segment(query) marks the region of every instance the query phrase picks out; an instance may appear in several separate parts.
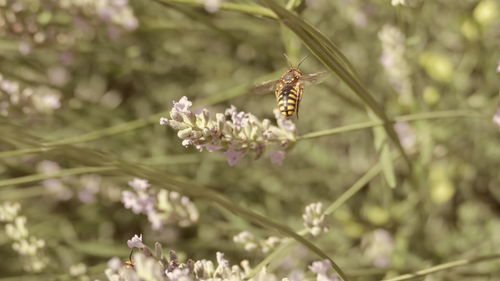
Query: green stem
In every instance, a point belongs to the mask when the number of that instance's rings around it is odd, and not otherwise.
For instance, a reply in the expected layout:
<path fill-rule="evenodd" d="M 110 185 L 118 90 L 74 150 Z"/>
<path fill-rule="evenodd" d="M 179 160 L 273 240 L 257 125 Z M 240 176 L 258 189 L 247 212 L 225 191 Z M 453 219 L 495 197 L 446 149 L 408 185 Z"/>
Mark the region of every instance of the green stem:
<path fill-rule="evenodd" d="M 165 111 L 151 116 L 145 119 L 136 120 L 119 125 L 92 132 L 90 133 L 57 141 L 49 142 L 45 144 L 47 147 L 34 148 L 0 152 L 0 159 L 5 158 L 44 152 L 51 150 L 51 146 L 74 144 L 92 141 L 106 137 L 123 133 L 141 128 L 158 121 L 161 116 L 168 115 L 169 111 Z M 431 112 L 421 113 L 399 116 L 394 118 L 394 122 L 413 121 L 450 118 L 467 117 L 479 117 L 481 116 L 469 111 L 441 111 L 437 112 Z M 383 121 L 378 120 L 374 121 L 368 121 L 360 123 L 348 125 L 331 129 L 322 130 L 303 135 L 296 138 L 298 140 L 312 139 L 342 133 L 365 129 L 383 125 Z M 220 96 L 214 97 L 209 97 L 197 103 L 197 105 L 208 105 L 218 103 L 230 98 L 240 95 L 244 88 L 238 88 L 235 92 L 229 91 Z"/>
<path fill-rule="evenodd" d="M 143 119 L 136 120 L 111 127 L 78 136 L 68 138 L 57 141 L 54 141 L 46 143 L 47 146 L 52 146 L 73 144 L 92 141 L 103 138 L 135 130 L 149 125 L 155 122 L 159 122 L 159 118 L 169 114 L 169 111 L 165 111 L 148 117 Z"/>
<path fill-rule="evenodd" d="M 325 211 L 325 214 L 330 215 L 341 206 L 344 204 L 358 192 L 369 182 L 378 175 L 381 171 L 381 166 L 377 163 L 350 187 L 340 196 L 331 204 L 329 205 Z M 252 270 L 247 277 L 250 278 L 256 275 L 263 267 L 268 265 L 275 257 L 279 257 L 284 252 L 291 248 L 290 246 L 296 241 L 291 239 L 285 239 L 279 247 L 274 250 L 268 255 L 256 266 Z M 302 236 L 306 235 L 309 231 L 307 229 L 303 229 L 296 233 Z"/>
<path fill-rule="evenodd" d="M 31 154 L 45 152 L 50 150 L 52 148 L 44 147 L 38 147 L 40 148 L 36 148 L 22 149 L 10 151 L 0 152 L 0 159 L 2 158 L 6 158 L 18 156 Z"/>
<path fill-rule="evenodd" d="M 109 171 L 116 170 L 116 167 L 83 167 L 81 168 L 76 168 L 63 170 L 59 172 L 55 173 L 47 174 L 36 174 L 22 177 L 14 178 L 10 179 L 0 180 L 0 187 L 22 184 L 30 183 L 48 179 L 57 178 L 73 175 L 92 173 Z"/>
<path fill-rule="evenodd" d="M 21 188 L 23 189 L 14 188 L 0 191 L 0 198 L 2 198 L 2 200 L 11 201 L 17 201 L 28 198 L 41 196 L 47 194 L 47 190 L 45 187 L 41 186 L 33 186 L 35 187 Z"/>
<path fill-rule="evenodd" d="M 470 259 L 464 259 L 450 262 L 438 265 L 425 269 L 417 271 L 413 273 L 406 274 L 393 278 L 381 280 L 384 281 L 396 281 L 409 280 L 413 279 L 434 273 L 462 266 L 469 265 L 482 262 L 489 261 L 496 259 L 500 259 L 500 254 L 492 254 L 494 255 L 483 256 Z"/>
<path fill-rule="evenodd" d="M 424 120 L 435 119 L 453 118 L 464 117 L 482 117 L 476 113 L 469 111 L 439 111 L 437 112 L 430 112 L 405 115 L 395 117 L 391 123 L 400 122 L 407 122 Z M 299 136 L 295 139 L 300 140 L 317 138 L 341 133 L 348 132 L 380 126 L 384 125 L 384 122 L 381 120 L 376 120 L 372 121 L 368 121 L 360 123 L 348 125 L 340 127 L 318 131 Z"/>
<path fill-rule="evenodd" d="M 325 214 L 330 215 L 340 207 L 344 204 L 358 192 L 368 183 L 380 173 L 382 169 L 380 164 L 376 164 L 360 178 L 349 188 L 331 204 L 325 209 Z"/>
<path fill-rule="evenodd" d="M 270 18 L 273 19 L 277 19 L 277 15 L 271 10 L 261 6 L 254 5 L 238 4 L 239 3 L 222 2 L 219 7 L 221 9 L 219 10 L 234 11 L 245 13 L 251 15 Z M 155 0 L 162 3 L 177 4 L 182 4 L 197 7 L 204 7 L 205 5 L 203 1 L 183 0 Z"/>

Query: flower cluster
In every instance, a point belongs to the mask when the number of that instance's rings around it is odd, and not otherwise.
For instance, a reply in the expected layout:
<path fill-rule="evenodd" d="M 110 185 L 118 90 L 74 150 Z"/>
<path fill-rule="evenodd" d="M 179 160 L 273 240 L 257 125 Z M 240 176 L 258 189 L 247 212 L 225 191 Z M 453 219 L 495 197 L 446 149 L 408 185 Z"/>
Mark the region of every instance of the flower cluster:
<path fill-rule="evenodd" d="M 61 201 L 67 201 L 75 197 L 79 199 L 81 203 L 89 204 L 94 203 L 98 200 L 98 196 L 113 201 L 119 201 L 121 197 L 120 188 L 109 182 L 99 175 L 95 174 L 86 174 L 88 175 L 76 176 L 71 176 L 60 178 L 54 178 L 43 180 L 42 184 L 48 192 L 48 194 Z M 48 160 L 43 160 L 36 165 L 36 170 L 42 174 L 51 174 L 59 172 L 61 168 L 58 163 Z M 72 190 L 79 190 L 75 192 Z"/>
<path fill-rule="evenodd" d="M 44 113 L 46 114 L 51 113 L 55 110 L 60 108 L 61 104 L 61 94 L 59 90 L 45 86 L 40 86 L 34 87 L 26 86 L 22 83 L 13 79 L 8 79 L 1 74 L 0 75 L 0 115 L 5 116 L 15 115 L 16 114 L 20 116 L 35 113 Z"/>
<path fill-rule="evenodd" d="M 26 227 L 27 218 L 18 214 L 22 206 L 18 203 L 4 202 L 0 207 L 0 223 L 5 224 L 5 231 L 8 237 L 13 241 L 12 248 L 16 252 L 23 258 L 24 266 L 24 270 L 31 272 L 40 272 L 47 266 L 48 262 L 47 258 L 43 255 L 43 250 L 45 247 L 45 241 L 31 235 L 30 234 Z"/>
<path fill-rule="evenodd" d="M 180 195 L 179 193 L 163 189 L 157 192 L 149 188 L 150 186 L 147 180 L 136 178 L 128 183 L 131 188 L 135 191 L 122 191 L 122 202 L 127 209 L 131 209 L 134 213 L 147 215 L 148 219 L 151 224 L 153 229 L 158 230 L 167 224 L 175 224 L 184 227 L 190 226 L 197 221 L 199 217 L 199 213 L 196 207 L 188 197 Z"/>
<path fill-rule="evenodd" d="M 329 224 L 327 220 L 327 217 L 323 210 L 323 205 L 319 202 L 317 203 L 312 203 L 305 207 L 305 212 L 303 215 L 304 225 L 313 236 L 316 236 L 323 232 L 327 232 L 329 229 Z"/>
<path fill-rule="evenodd" d="M 233 240 L 235 243 L 243 245 L 244 249 L 247 251 L 259 251 L 263 253 L 266 253 L 277 246 L 282 241 L 279 237 L 271 236 L 264 240 L 260 240 L 256 238 L 253 234 L 247 231 L 243 231 L 233 237 Z"/>
<path fill-rule="evenodd" d="M 391 264 L 391 256 L 395 248 L 394 241 L 390 233 L 383 229 L 377 229 L 365 237 L 363 237 L 361 245 L 364 250 L 364 254 L 373 264 L 375 266 L 379 268 L 388 268 Z"/>
<path fill-rule="evenodd" d="M 138 280 L 153 281 L 242 281 L 246 280 L 251 281 L 276 281 L 280 279 L 273 274 L 266 271 L 266 267 L 261 270 L 252 278 L 248 278 L 251 268 L 249 262 L 246 260 L 241 261 L 239 265 L 231 265 L 221 252 L 216 252 L 216 263 L 205 259 L 194 261 L 189 259 L 185 262 L 181 262 L 174 251 L 170 251 L 168 258 L 164 256 L 161 244 L 157 242 L 154 249 L 149 248 L 142 240 L 142 235 L 134 235 L 134 237 L 127 241 L 129 248 L 138 249 L 132 256 L 130 261 L 122 262 L 119 258 L 115 257 L 108 261 L 108 268 L 104 271 L 109 281 L 134 281 Z M 339 281 L 338 277 L 334 274 L 330 273 L 332 266 L 328 260 L 314 262 L 309 266 L 309 270 L 316 275 L 316 281 Z M 305 273 L 301 270 L 294 270 L 290 275 L 290 279 L 282 277 L 281 281 L 298 280 L 304 280 Z"/>
<path fill-rule="evenodd" d="M 238 112 L 234 106 L 226 110 L 224 114 L 220 113 L 215 114 L 215 118 L 211 117 L 209 112 L 206 108 L 196 114 L 189 108 L 193 105 L 186 97 L 182 97 L 178 102 L 174 102 L 174 106 L 170 112 L 170 118 L 160 118 L 160 125 L 167 125 L 178 131 L 177 136 L 183 140 L 182 144 L 187 147 L 192 146 L 200 151 L 207 150 L 211 152 L 222 150 L 224 155 L 227 159 L 230 166 L 235 166 L 244 155 L 252 153 L 257 157 L 261 156 L 264 152 L 265 148 L 271 145 L 275 145 L 279 148 L 268 155 L 274 164 L 281 164 L 284 159 L 286 150 L 295 140 L 295 126 L 292 121 L 285 119 L 276 111 L 275 113 L 277 120 L 278 126 L 273 126 L 268 119 L 260 121 L 253 114 L 242 112 Z"/>
<path fill-rule="evenodd" d="M 117 258 L 111 259 L 108 263 L 108 268 L 104 271 L 109 281 L 115 281 L 143 280 L 152 281 L 239 281 L 248 280 L 252 281 L 263 280 L 267 280 L 272 281 L 277 280 L 276 275 L 270 274 L 263 270 L 254 277 L 246 280 L 246 277 L 250 270 L 249 261 L 242 261 L 241 266 L 235 265 L 231 266 L 228 260 L 224 259 L 224 254 L 219 252 L 216 255 L 217 264 L 215 265 L 211 260 L 200 260 L 196 261 L 188 260 L 184 263 L 179 260 L 175 252 L 171 251 L 168 259 L 162 255 L 162 248 L 160 244 L 156 243 L 154 252 L 142 242 L 142 236 L 135 235 L 128 243 L 129 247 L 136 248 L 140 251 L 134 254 L 130 262 L 131 266 L 127 266 Z"/>
<path fill-rule="evenodd" d="M 384 25 L 378 36 L 382 46 L 382 55 L 380 60 L 385 70 L 390 82 L 399 95 L 399 102 L 404 105 L 412 105 L 414 101 L 410 77 L 410 69 L 405 57 L 405 37 L 397 27 L 390 25 Z"/>
<path fill-rule="evenodd" d="M 0 35 L 15 39 L 19 42 L 19 50 L 21 54 L 29 54 L 34 47 L 54 43 L 64 46 L 72 46 L 78 44 L 81 38 L 88 38 L 101 29 L 103 24 L 111 37 L 116 37 L 122 30 L 129 31 L 138 28 L 138 21 L 132 9 L 127 0 L 105 0 L 69 1 L 57 0 L 53 1 L 29 0 L 8 0 L 0 2 L 0 26 L 4 26 L 0 31 Z"/>

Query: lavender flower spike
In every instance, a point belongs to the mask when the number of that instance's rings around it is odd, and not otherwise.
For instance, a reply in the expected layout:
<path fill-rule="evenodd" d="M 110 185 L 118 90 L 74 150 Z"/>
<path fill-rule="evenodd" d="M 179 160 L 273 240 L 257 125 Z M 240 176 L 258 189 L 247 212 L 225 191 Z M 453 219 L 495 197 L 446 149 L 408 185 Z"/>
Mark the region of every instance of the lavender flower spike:
<path fill-rule="evenodd" d="M 228 160 L 228 164 L 232 166 L 236 165 L 245 155 L 252 154 L 258 158 L 263 154 L 266 148 L 273 146 L 275 152 L 270 154 L 271 161 L 276 164 L 281 164 L 285 157 L 285 153 L 289 148 L 291 144 L 295 142 L 295 126 L 291 120 L 284 119 L 279 113 L 275 114 L 277 119 L 277 126 L 271 125 L 270 120 L 265 119 L 261 121 L 252 114 L 240 111 L 240 113 L 233 105 L 222 113 L 211 114 L 207 109 L 203 109 L 198 113 L 195 114 L 191 109 L 192 103 L 186 97 L 182 97 L 179 101 L 173 103 L 173 107 L 170 112 L 170 118 L 161 117 L 160 121 L 160 125 L 167 125 L 176 130 L 179 138 L 182 139 L 182 145 L 189 147 L 194 147 L 200 151 L 206 150 L 210 152 L 221 151 Z"/>

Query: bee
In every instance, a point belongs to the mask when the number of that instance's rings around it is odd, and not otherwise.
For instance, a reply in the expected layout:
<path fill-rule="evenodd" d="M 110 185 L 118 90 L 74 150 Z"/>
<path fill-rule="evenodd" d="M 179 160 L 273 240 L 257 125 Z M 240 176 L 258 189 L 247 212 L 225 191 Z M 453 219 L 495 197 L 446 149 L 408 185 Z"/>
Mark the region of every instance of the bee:
<path fill-rule="evenodd" d="M 266 90 L 274 89 L 276 99 L 280 113 L 287 118 L 292 117 L 295 113 L 299 118 L 299 108 L 304 92 L 305 82 L 318 83 L 320 79 L 326 74 L 326 71 L 305 75 L 298 69 L 308 56 L 302 58 L 296 67 L 292 66 L 288 57 L 284 54 L 285 57 L 289 63 L 289 69 L 283 74 L 279 80 L 270 81 L 260 85 L 255 88 L 255 92 L 262 92 Z"/>

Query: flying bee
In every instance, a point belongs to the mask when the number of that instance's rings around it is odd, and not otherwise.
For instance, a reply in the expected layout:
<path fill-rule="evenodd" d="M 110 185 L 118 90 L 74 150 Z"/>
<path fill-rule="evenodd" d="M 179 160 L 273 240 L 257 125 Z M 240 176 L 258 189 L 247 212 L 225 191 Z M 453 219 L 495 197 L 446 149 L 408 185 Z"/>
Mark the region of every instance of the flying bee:
<path fill-rule="evenodd" d="M 301 72 L 299 68 L 301 64 L 307 57 L 302 58 L 296 67 L 291 66 L 289 58 L 284 53 L 284 55 L 289 63 L 289 69 L 283 74 L 279 80 L 270 81 L 260 85 L 255 88 L 255 92 L 262 92 L 271 90 L 274 88 L 275 95 L 279 110 L 282 115 L 288 118 L 296 114 L 298 119 L 299 106 L 304 93 L 305 82 L 318 83 L 327 72 L 326 71 L 305 75 Z"/>

